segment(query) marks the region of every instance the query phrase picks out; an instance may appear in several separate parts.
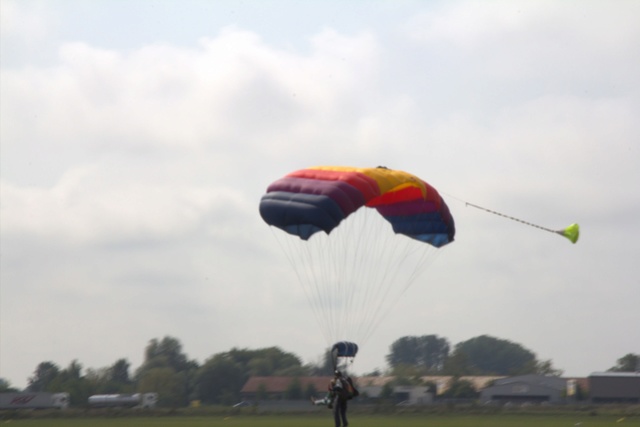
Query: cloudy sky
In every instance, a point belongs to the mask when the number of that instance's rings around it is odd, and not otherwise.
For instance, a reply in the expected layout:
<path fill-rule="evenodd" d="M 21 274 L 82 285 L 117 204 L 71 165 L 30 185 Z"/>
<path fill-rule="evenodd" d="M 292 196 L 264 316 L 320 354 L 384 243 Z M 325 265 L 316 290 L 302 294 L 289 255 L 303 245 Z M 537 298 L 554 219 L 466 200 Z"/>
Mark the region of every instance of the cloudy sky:
<path fill-rule="evenodd" d="M 258 203 L 268 184 L 293 170 L 316 165 L 386 166 L 417 174 L 442 192 L 458 224 L 456 239 L 403 296 L 367 342 L 354 366 L 356 373 L 384 367 L 390 343 L 405 335 L 438 334 L 453 344 L 483 334 L 518 342 L 572 377 L 608 369 L 627 353 L 640 353 L 640 35 L 639 1 L 360 1 L 162 1 L 1 0 L 1 201 L 0 376 L 22 388 L 39 362 L 50 360 L 64 367 L 75 358 L 87 368 L 106 367 L 124 356 L 137 368 L 148 340 L 169 335 L 180 339 L 188 356 L 199 361 L 234 347 L 259 348 L 275 345 L 315 363 L 327 345 L 273 233 L 258 215 Z M 580 222 L 582 234 L 578 243 L 471 208 L 461 201 L 469 201 L 552 228 Z"/>

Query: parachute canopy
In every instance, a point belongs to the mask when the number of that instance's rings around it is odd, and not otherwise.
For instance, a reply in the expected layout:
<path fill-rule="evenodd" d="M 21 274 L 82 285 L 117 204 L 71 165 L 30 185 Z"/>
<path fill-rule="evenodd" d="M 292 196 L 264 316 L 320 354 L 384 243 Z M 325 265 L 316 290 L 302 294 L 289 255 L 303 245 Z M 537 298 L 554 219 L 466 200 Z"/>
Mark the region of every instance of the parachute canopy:
<path fill-rule="evenodd" d="M 382 167 L 372 168 L 363 168 L 323 166 L 298 170 L 271 184 L 262 198 L 260 205 L 260 213 L 265 222 L 306 240 L 319 231 L 323 231 L 328 234 L 347 217 L 364 206 L 376 209 L 393 227 L 394 232 L 440 247 L 454 241 L 455 229 L 454 222 L 448 208 L 436 190 L 424 181 L 408 173 Z"/>
<path fill-rule="evenodd" d="M 334 344 L 331 350 L 332 355 L 335 357 L 355 357 L 358 351 L 358 346 L 356 343 L 344 341 L 341 341 Z"/>

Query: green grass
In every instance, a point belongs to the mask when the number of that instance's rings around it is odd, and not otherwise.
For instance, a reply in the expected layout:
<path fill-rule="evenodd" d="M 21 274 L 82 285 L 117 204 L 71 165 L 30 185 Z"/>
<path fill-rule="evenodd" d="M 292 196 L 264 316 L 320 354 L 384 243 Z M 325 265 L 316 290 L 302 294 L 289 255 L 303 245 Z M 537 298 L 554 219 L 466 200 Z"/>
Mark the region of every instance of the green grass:
<path fill-rule="evenodd" d="M 354 415 L 349 418 L 350 427 L 573 427 L 577 425 L 581 427 L 640 427 L 640 418 L 622 418 L 614 416 L 576 415 L 555 416 L 551 415 L 444 415 L 388 416 Z M 17 427 L 216 427 L 333 427 L 333 421 L 330 414 L 326 416 L 246 416 L 170 417 L 138 418 L 115 418 L 29 419 L 0 421 L 0 426 Z"/>

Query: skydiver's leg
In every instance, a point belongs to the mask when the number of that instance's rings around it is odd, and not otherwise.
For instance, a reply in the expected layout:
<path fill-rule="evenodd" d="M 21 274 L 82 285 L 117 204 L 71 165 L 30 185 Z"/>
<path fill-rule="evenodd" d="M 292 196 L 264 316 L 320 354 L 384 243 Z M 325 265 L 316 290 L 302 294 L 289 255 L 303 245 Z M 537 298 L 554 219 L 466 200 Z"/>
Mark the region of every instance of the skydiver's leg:
<path fill-rule="evenodd" d="M 334 402 L 337 404 L 333 407 L 334 419 L 335 423 L 335 427 L 341 427 L 341 422 L 340 403 L 338 402 Z"/>
<path fill-rule="evenodd" d="M 340 409 L 340 413 L 342 421 L 342 425 L 343 427 L 347 427 L 348 426 L 347 413 L 347 401 L 345 400 L 340 400 L 339 405 Z"/>
<path fill-rule="evenodd" d="M 321 399 L 315 399 L 315 397 L 310 397 L 311 403 L 315 405 L 326 405 L 330 407 L 331 409 L 332 399 L 331 395 L 332 394 L 328 393 Z"/>
<path fill-rule="evenodd" d="M 312 404 L 317 405 L 327 405 L 329 404 L 329 400 L 325 397 L 321 399 L 316 399 L 313 397 L 310 398 Z"/>

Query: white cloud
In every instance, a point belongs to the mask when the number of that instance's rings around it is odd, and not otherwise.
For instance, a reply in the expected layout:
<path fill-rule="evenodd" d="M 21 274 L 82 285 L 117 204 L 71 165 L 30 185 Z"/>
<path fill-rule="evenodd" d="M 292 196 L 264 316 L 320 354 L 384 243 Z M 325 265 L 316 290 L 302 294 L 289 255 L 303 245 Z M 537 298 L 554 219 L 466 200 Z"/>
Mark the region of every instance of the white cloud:
<path fill-rule="evenodd" d="M 498 38 L 505 32 L 514 31 L 525 25 L 527 20 L 535 19 L 540 16 L 541 8 L 541 3 L 525 5 L 508 2 L 494 2 L 490 4 L 479 2 L 459 2 L 446 5 L 443 9 L 435 10 L 416 15 L 409 22 L 406 28 L 407 34 L 419 41 L 429 42 L 445 40 L 463 48 L 472 48 L 482 45 L 486 38 Z M 521 10 L 523 6 L 528 8 L 529 13 L 522 15 Z"/>
<path fill-rule="evenodd" d="M 159 147 L 199 149 L 207 145 L 226 151 L 255 144 L 269 154 L 277 146 L 284 150 L 297 150 L 301 141 L 320 141 L 315 135 L 339 130 L 339 126 L 326 124 L 339 120 L 344 127 L 367 99 L 358 99 L 371 86 L 373 77 L 366 77 L 375 66 L 375 46 L 370 36 L 364 35 L 350 39 L 328 30 L 311 42 L 315 48 L 309 57 L 271 49 L 250 32 L 227 28 L 216 39 L 202 39 L 197 49 L 187 49 L 166 45 L 151 45 L 126 54 L 92 47 L 80 42 L 61 45 L 59 64 L 51 67 L 27 70 L 3 70 L 3 112 L 2 140 L 12 149 L 19 144 L 25 148 L 33 144 L 54 150 L 58 148 L 94 152 L 98 150 L 147 150 Z M 341 144 L 338 138 L 324 138 L 323 144 Z M 237 129 L 243 129 L 241 138 Z"/>
<path fill-rule="evenodd" d="M 216 223 L 207 225 L 208 232 L 213 234 L 222 232 L 236 222 L 236 218 L 245 216 L 248 209 L 242 195 L 229 188 L 214 188 L 173 185 L 161 183 L 110 181 L 117 178 L 88 166 L 68 171 L 52 189 L 22 188 L 3 182 L 2 231 L 4 236 L 37 236 L 84 244 L 91 242 L 148 239 L 161 239 L 184 234 L 206 225 L 205 221 L 210 217 L 216 217 Z"/>
<path fill-rule="evenodd" d="M 547 92 L 577 90 L 595 95 L 630 86 L 640 68 L 640 56 L 636 42 L 640 37 L 640 28 L 632 23 L 640 19 L 640 7 L 636 1 L 622 1 L 608 7 L 597 1 L 576 3 L 546 1 L 525 3 L 504 1 L 482 2 L 467 1 L 447 4 L 443 9 L 416 16 L 406 30 L 409 37 L 418 42 L 436 48 L 441 52 L 448 52 L 454 65 L 472 70 L 481 79 L 496 79 L 511 89 L 514 83 Z M 524 88 L 513 88 L 519 92 Z"/>

